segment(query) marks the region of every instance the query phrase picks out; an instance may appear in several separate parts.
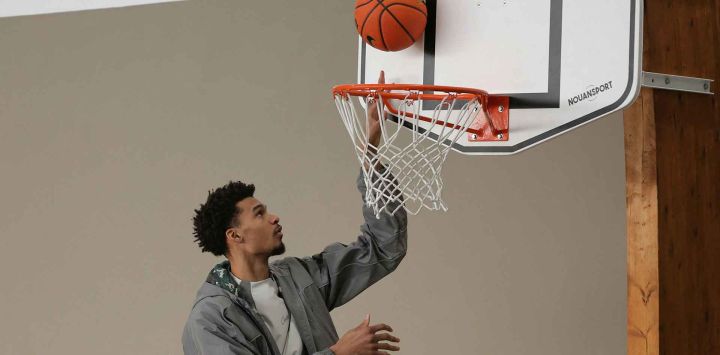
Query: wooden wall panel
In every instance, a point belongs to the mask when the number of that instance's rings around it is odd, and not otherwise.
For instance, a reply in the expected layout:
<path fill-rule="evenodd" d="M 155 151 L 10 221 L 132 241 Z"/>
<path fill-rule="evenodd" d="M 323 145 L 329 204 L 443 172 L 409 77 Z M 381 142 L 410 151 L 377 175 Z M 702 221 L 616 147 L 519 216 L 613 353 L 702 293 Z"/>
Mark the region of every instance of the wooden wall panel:
<path fill-rule="evenodd" d="M 655 90 L 653 96 L 656 131 L 657 165 L 659 294 L 660 317 L 659 336 L 660 354 L 720 354 L 720 242 L 720 106 L 717 95 L 713 96 L 659 90 Z M 644 70 L 664 73 L 716 79 L 715 92 L 720 81 L 720 0 L 693 0 L 689 1 L 645 0 L 645 24 L 646 28 Z"/>

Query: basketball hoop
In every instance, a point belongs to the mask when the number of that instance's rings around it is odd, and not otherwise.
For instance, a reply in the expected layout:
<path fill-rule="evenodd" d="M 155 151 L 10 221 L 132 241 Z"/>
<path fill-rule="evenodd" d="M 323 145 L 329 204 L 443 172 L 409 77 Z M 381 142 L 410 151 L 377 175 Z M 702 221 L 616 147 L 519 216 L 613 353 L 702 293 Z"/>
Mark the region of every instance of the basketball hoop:
<path fill-rule="evenodd" d="M 507 107 L 508 97 L 491 96 L 485 91 L 467 88 L 424 85 L 394 84 L 353 84 L 333 87 L 334 99 L 340 115 L 354 145 L 354 150 L 361 165 L 366 186 L 365 203 L 372 208 L 377 218 L 384 209 L 393 214 L 402 207 L 410 214 L 417 214 L 423 207 L 429 210 L 448 210 L 441 198 L 443 183 L 441 173 L 442 166 L 450 149 L 459 139 L 493 141 L 506 141 L 508 137 L 508 118 Z M 380 119 L 380 142 L 377 147 L 369 142 L 370 107 L 376 107 L 378 117 L 384 117 L 385 111 L 389 114 L 387 119 Z M 491 110 L 500 114 L 489 114 L 492 107 L 501 109 Z M 392 184 L 391 175 L 396 178 Z"/>

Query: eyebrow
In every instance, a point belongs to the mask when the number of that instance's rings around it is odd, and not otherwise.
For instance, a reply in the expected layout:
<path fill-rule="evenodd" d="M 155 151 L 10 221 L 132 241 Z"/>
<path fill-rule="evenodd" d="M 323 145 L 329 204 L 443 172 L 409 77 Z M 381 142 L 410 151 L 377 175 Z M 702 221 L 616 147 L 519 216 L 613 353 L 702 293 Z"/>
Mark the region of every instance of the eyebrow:
<path fill-rule="evenodd" d="M 254 213 L 259 209 L 264 209 L 267 207 L 263 204 L 257 204 L 259 205 L 255 205 L 252 209 L 253 213 Z"/>

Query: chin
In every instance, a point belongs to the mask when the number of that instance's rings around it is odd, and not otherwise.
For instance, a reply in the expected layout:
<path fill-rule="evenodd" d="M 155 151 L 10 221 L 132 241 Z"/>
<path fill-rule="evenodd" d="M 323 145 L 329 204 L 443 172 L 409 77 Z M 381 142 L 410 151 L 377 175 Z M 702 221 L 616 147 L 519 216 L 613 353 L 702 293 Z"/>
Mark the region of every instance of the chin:
<path fill-rule="evenodd" d="M 286 250 L 284 243 L 281 242 L 279 246 L 272 250 L 271 255 L 271 256 L 275 256 L 284 254 Z"/>

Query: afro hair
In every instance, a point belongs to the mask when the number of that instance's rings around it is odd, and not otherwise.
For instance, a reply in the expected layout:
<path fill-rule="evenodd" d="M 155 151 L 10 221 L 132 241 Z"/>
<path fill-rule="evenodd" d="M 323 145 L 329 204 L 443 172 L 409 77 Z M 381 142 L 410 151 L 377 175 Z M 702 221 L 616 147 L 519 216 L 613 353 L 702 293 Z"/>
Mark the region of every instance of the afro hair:
<path fill-rule="evenodd" d="M 196 241 L 203 252 L 210 252 L 216 256 L 226 255 L 228 249 L 225 239 L 226 230 L 234 225 L 235 219 L 239 211 L 236 208 L 236 203 L 248 197 L 253 197 L 255 189 L 254 184 L 246 184 L 240 181 L 230 181 L 228 184 L 209 192 L 207 200 L 200 208 L 195 210 L 195 215 L 193 219 L 195 241 Z"/>

